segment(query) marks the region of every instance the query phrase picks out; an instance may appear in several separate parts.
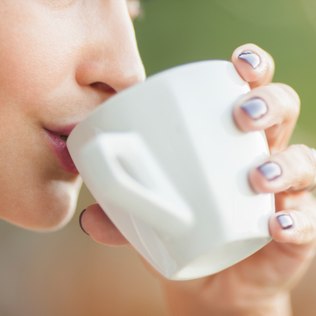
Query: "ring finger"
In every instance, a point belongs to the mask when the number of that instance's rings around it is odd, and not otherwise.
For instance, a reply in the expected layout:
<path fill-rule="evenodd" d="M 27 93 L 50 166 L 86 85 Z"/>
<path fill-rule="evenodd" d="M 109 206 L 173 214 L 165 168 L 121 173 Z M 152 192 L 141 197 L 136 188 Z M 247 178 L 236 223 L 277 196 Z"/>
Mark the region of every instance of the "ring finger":
<path fill-rule="evenodd" d="M 285 150 L 277 154 L 271 156 L 268 161 L 265 162 L 258 167 L 252 170 L 249 175 L 249 178 L 251 185 L 256 192 L 272 192 L 276 193 L 290 190 L 297 191 L 314 188 L 316 184 L 316 151 L 304 145 L 292 145 Z"/>

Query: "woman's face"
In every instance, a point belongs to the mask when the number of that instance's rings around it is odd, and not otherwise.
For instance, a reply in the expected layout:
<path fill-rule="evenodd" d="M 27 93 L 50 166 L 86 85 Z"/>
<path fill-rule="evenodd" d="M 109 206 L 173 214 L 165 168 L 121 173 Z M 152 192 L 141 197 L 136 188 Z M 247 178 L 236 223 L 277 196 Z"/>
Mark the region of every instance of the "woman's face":
<path fill-rule="evenodd" d="M 82 120 L 99 104 L 117 92 L 144 79 L 144 71 L 138 52 L 126 0 L 0 0 L 0 132 L 1 142 L 0 165 L 0 191 L 1 197 L 0 218 L 27 228 L 40 230 L 55 229 L 66 223 L 71 217 L 75 209 L 80 184 L 80 180 L 67 151 L 65 144 L 65 139 L 75 125 Z"/>

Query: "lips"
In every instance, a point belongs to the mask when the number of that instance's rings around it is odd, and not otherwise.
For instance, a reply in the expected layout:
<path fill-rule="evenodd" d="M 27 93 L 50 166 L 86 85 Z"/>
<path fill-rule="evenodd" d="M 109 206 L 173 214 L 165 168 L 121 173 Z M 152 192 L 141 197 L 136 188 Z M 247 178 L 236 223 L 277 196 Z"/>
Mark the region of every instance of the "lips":
<path fill-rule="evenodd" d="M 66 143 L 68 137 L 72 130 L 76 126 L 74 124 L 66 127 L 56 128 L 44 128 L 47 136 L 48 136 L 49 144 L 59 163 L 64 170 L 69 173 L 76 175 L 78 175 L 78 171 L 69 153 Z"/>

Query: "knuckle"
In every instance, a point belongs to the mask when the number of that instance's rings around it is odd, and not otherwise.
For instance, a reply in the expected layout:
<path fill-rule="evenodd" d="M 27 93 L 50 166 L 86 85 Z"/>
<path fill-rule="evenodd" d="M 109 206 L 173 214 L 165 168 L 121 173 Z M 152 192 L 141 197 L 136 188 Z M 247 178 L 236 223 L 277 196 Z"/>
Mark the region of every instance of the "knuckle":
<path fill-rule="evenodd" d="M 292 144 L 288 147 L 287 151 L 291 154 L 304 154 L 304 155 L 310 151 L 308 150 L 310 150 L 308 146 L 304 144 Z"/>
<path fill-rule="evenodd" d="M 298 159 L 302 160 L 303 158 L 306 162 L 306 159 L 308 162 L 312 162 L 312 153 L 311 148 L 304 144 L 292 144 L 286 149 L 287 154 L 292 155 L 294 160 Z"/>
<path fill-rule="evenodd" d="M 289 173 L 288 174 L 289 181 L 291 182 L 290 188 L 295 190 L 308 187 L 314 180 L 316 168 L 315 163 L 313 160 L 312 153 L 311 149 L 307 146 L 303 144 L 297 144 L 295 145 L 291 145 L 287 148 L 285 152 L 281 154 L 281 159 L 283 163 L 286 167 Z"/>
<path fill-rule="evenodd" d="M 309 167 L 310 165 L 309 172 L 316 170 L 315 169 L 316 165 L 315 161 L 315 157 L 312 149 L 308 146 L 304 144 L 298 144 L 296 149 L 303 157 L 304 160 L 308 162 Z"/>
<path fill-rule="evenodd" d="M 281 89 L 283 93 L 281 94 L 286 94 L 286 98 L 282 97 L 281 102 L 283 102 L 286 107 L 286 110 L 290 115 L 292 117 L 294 116 L 296 118 L 298 117 L 300 112 L 301 104 L 300 98 L 296 91 L 290 86 L 286 84 L 282 83 L 278 83 L 277 85 L 279 89 Z"/>
<path fill-rule="evenodd" d="M 296 231 L 295 238 L 298 243 L 304 243 L 309 242 L 314 240 L 316 236 L 316 225 L 314 220 L 308 216 L 301 214 L 299 214 L 299 226 L 300 226 Z"/>

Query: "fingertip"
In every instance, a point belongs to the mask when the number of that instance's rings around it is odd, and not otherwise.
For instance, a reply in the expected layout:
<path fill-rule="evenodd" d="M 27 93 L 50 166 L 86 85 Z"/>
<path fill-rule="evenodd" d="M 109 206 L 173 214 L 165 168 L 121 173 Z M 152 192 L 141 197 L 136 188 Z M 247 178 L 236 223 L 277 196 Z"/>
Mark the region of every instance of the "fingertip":
<path fill-rule="evenodd" d="M 253 190 L 257 193 L 270 193 L 268 192 L 276 193 L 283 189 L 282 185 L 281 177 L 283 172 L 281 166 L 277 162 L 273 161 L 266 161 L 257 167 L 253 169 L 249 172 L 249 182 Z"/>
<path fill-rule="evenodd" d="M 277 212 L 270 218 L 269 222 L 269 226 L 270 234 L 273 240 L 280 243 L 296 243 L 295 228 L 294 218 L 293 213 L 289 212 Z"/>
<path fill-rule="evenodd" d="M 290 210 L 275 213 L 270 219 L 269 225 L 271 237 L 276 241 L 282 243 L 287 243 L 295 245 L 310 245 L 315 243 L 316 232 L 316 228 L 314 216 L 311 216 L 307 213 L 300 211 Z"/>
<path fill-rule="evenodd" d="M 84 222 L 83 218 L 86 211 L 86 209 L 85 209 L 80 213 L 79 218 L 79 224 L 81 229 L 85 234 L 89 235 L 89 234 L 86 230 L 83 223 Z"/>
<path fill-rule="evenodd" d="M 261 119 L 265 117 L 269 110 L 268 106 L 266 102 L 263 98 L 259 97 L 253 97 L 246 100 L 242 99 L 237 103 L 233 110 L 233 114 L 234 120 L 237 126 L 240 130 L 245 132 L 258 130 L 262 130 L 265 126 L 261 125 L 267 122 Z"/>
<path fill-rule="evenodd" d="M 256 45 L 251 43 L 249 43 L 239 47 L 233 52 L 232 57 L 232 61 L 241 77 L 251 85 L 251 87 L 259 86 L 271 82 L 274 72 L 274 63 L 272 57 L 266 52 Z"/>
<path fill-rule="evenodd" d="M 86 208 L 80 215 L 79 220 L 80 226 L 85 233 L 98 243 L 105 244 L 109 246 L 116 246 L 123 245 L 127 244 L 127 241 L 98 204 L 94 204 Z"/>
<path fill-rule="evenodd" d="M 79 221 L 80 227 L 85 234 L 90 235 L 90 230 L 95 226 L 95 222 L 96 220 L 101 218 L 105 215 L 103 211 L 98 204 L 94 204 L 87 207 L 87 208 L 82 211 L 79 217 Z"/>
<path fill-rule="evenodd" d="M 255 193 L 260 193 L 265 190 L 262 187 L 262 178 L 257 168 L 250 170 L 248 177 L 249 183 L 252 189 Z"/>

